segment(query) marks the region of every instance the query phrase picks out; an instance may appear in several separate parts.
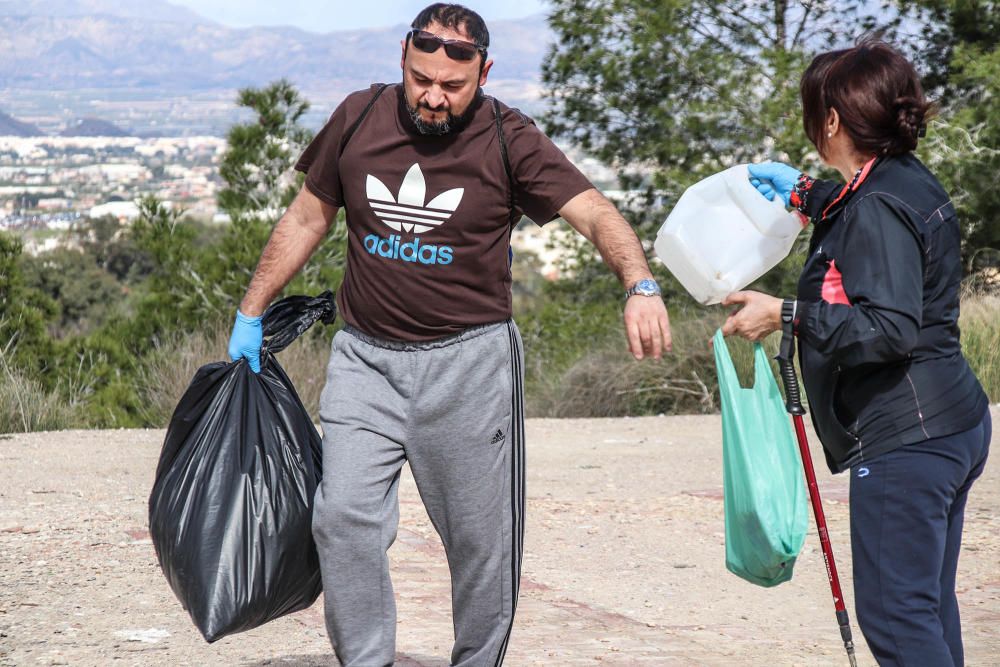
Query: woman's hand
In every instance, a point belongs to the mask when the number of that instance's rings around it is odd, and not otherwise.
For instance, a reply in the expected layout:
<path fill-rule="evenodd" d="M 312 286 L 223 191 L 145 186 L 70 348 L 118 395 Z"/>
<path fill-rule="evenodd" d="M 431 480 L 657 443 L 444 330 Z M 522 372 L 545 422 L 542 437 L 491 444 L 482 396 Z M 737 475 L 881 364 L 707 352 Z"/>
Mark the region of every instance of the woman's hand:
<path fill-rule="evenodd" d="M 782 300 L 756 291 L 739 291 L 729 295 L 723 300 L 722 305 L 736 305 L 740 306 L 731 313 L 722 328 L 723 335 L 728 336 L 737 335 L 752 341 L 759 341 L 771 333 L 781 329 L 781 314 Z"/>
<path fill-rule="evenodd" d="M 752 185 L 764 196 L 769 200 L 773 200 L 776 193 L 781 198 L 786 206 L 790 206 L 790 198 L 797 181 L 801 174 L 799 170 L 785 164 L 776 162 L 768 162 L 748 165 L 749 179 Z"/>

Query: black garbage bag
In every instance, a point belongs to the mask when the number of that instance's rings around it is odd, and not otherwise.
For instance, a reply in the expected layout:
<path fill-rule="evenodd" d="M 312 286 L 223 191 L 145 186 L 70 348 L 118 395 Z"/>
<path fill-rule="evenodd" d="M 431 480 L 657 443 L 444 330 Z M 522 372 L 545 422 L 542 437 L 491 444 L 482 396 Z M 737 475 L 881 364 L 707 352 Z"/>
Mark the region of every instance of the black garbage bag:
<path fill-rule="evenodd" d="M 198 370 L 170 420 L 149 502 L 150 533 L 162 571 L 205 639 L 211 642 L 310 606 L 321 592 L 319 562 L 310 529 L 314 495 L 321 478 L 321 440 L 307 412 L 274 355 L 319 319 L 332 324 L 336 311 L 332 294 L 328 291 L 317 297 L 290 297 L 277 302 L 263 316 L 264 343 L 259 374 L 253 373 L 245 359 L 230 363 L 211 363 Z"/>

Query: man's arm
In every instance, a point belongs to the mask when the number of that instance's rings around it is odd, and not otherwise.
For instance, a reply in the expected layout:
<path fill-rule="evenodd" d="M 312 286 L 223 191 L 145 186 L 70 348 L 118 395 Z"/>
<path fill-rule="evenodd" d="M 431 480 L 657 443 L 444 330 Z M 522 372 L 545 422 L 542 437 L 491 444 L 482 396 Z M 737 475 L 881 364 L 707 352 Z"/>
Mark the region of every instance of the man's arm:
<path fill-rule="evenodd" d="M 323 239 L 335 219 L 338 209 L 319 199 L 304 186 L 274 228 L 264 249 L 249 286 L 239 308 L 244 315 L 254 317 L 261 315 L 269 304 L 305 264 Z"/>
<path fill-rule="evenodd" d="M 595 189 L 589 189 L 574 197 L 559 210 L 559 215 L 596 247 L 605 262 L 618 277 L 626 289 L 643 279 L 652 277 L 643 249 L 634 231 L 620 214 L 614 205 Z M 662 351 L 671 349 L 671 335 L 667 310 L 661 298 L 635 295 L 626 300 L 624 318 L 630 351 L 636 359 L 642 359 L 645 354 L 650 354 L 655 358 L 660 358 Z"/>

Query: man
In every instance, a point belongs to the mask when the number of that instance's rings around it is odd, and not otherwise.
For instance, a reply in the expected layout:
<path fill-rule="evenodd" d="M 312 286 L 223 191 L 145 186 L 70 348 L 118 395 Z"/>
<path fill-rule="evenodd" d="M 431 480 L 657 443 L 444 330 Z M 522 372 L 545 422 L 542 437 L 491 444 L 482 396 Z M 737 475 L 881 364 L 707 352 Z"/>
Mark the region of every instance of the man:
<path fill-rule="evenodd" d="M 524 461 L 521 340 L 511 317 L 509 234 L 522 212 L 541 224 L 560 216 L 592 242 L 628 290 L 624 317 L 630 350 L 638 360 L 670 349 L 669 318 L 637 237 L 615 209 L 528 119 L 482 93 L 493 62 L 487 59 L 489 36 L 482 18 L 460 5 L 434 4 L 420 13 L 402 42 L 403 83 L 348 95 L 295 165 L 306 174 L 305 185 L 274 230 L 239 309 L 229 350 L 233 360 L 245 356 L 256 371 L 259 367 L 260 313 L 304 264 L 326 233 L 340 207 L 347 207 L 348 265 L 337 299 L 346 326 L 334 339 L 320 410 L 324 439 L 324 479 L 315 499 L 313 528 L 321 561 L 328 633 L 344 667 L 392 665 L 395 651 L 395 608 L 386 554 L 395 537 L 398 521 L 397 488 L 401 466 L 408 461 L 429 515 L 443 541 L 451 571 L 455 638 L 452 665 L 493 667 L 503 662 L 513 621 L 520 572 L 524 514 Z"/>

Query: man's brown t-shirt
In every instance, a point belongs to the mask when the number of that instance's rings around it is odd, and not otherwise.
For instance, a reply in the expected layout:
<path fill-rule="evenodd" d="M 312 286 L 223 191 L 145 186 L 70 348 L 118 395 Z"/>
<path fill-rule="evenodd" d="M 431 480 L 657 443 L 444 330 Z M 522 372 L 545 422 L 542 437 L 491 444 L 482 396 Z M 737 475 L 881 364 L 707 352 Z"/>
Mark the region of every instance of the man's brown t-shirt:
<path fill-rule="evenodd" d="M 481 93 L 473 103 L 467 125 L 459 131 L 441 136 L 421 135 L 405 107 L 402 84 L 396 84 L 384 90 L 340 154 L 344 133 L 361 115 L 378 87 L 348 95 L 302 155 L 294 168 L 306 173 L 306 187 L 321 200 L 346 210 L 348 233 L 347 267 L 337 302 L 346 322 L 372 335 L 396 340 L 423 341 L 455 334 L 471 326 L 505 320 L 511 316 L 511 278 L 508 255 L 511 221 L 509 181 L 504 167 L 492 100 Z M 550 221 L 570 199 L 593 186 L 531 121 L 517 110 L 499 106 L 514 185 L 513 199 L 518 210 L 540 225 Z"/>

